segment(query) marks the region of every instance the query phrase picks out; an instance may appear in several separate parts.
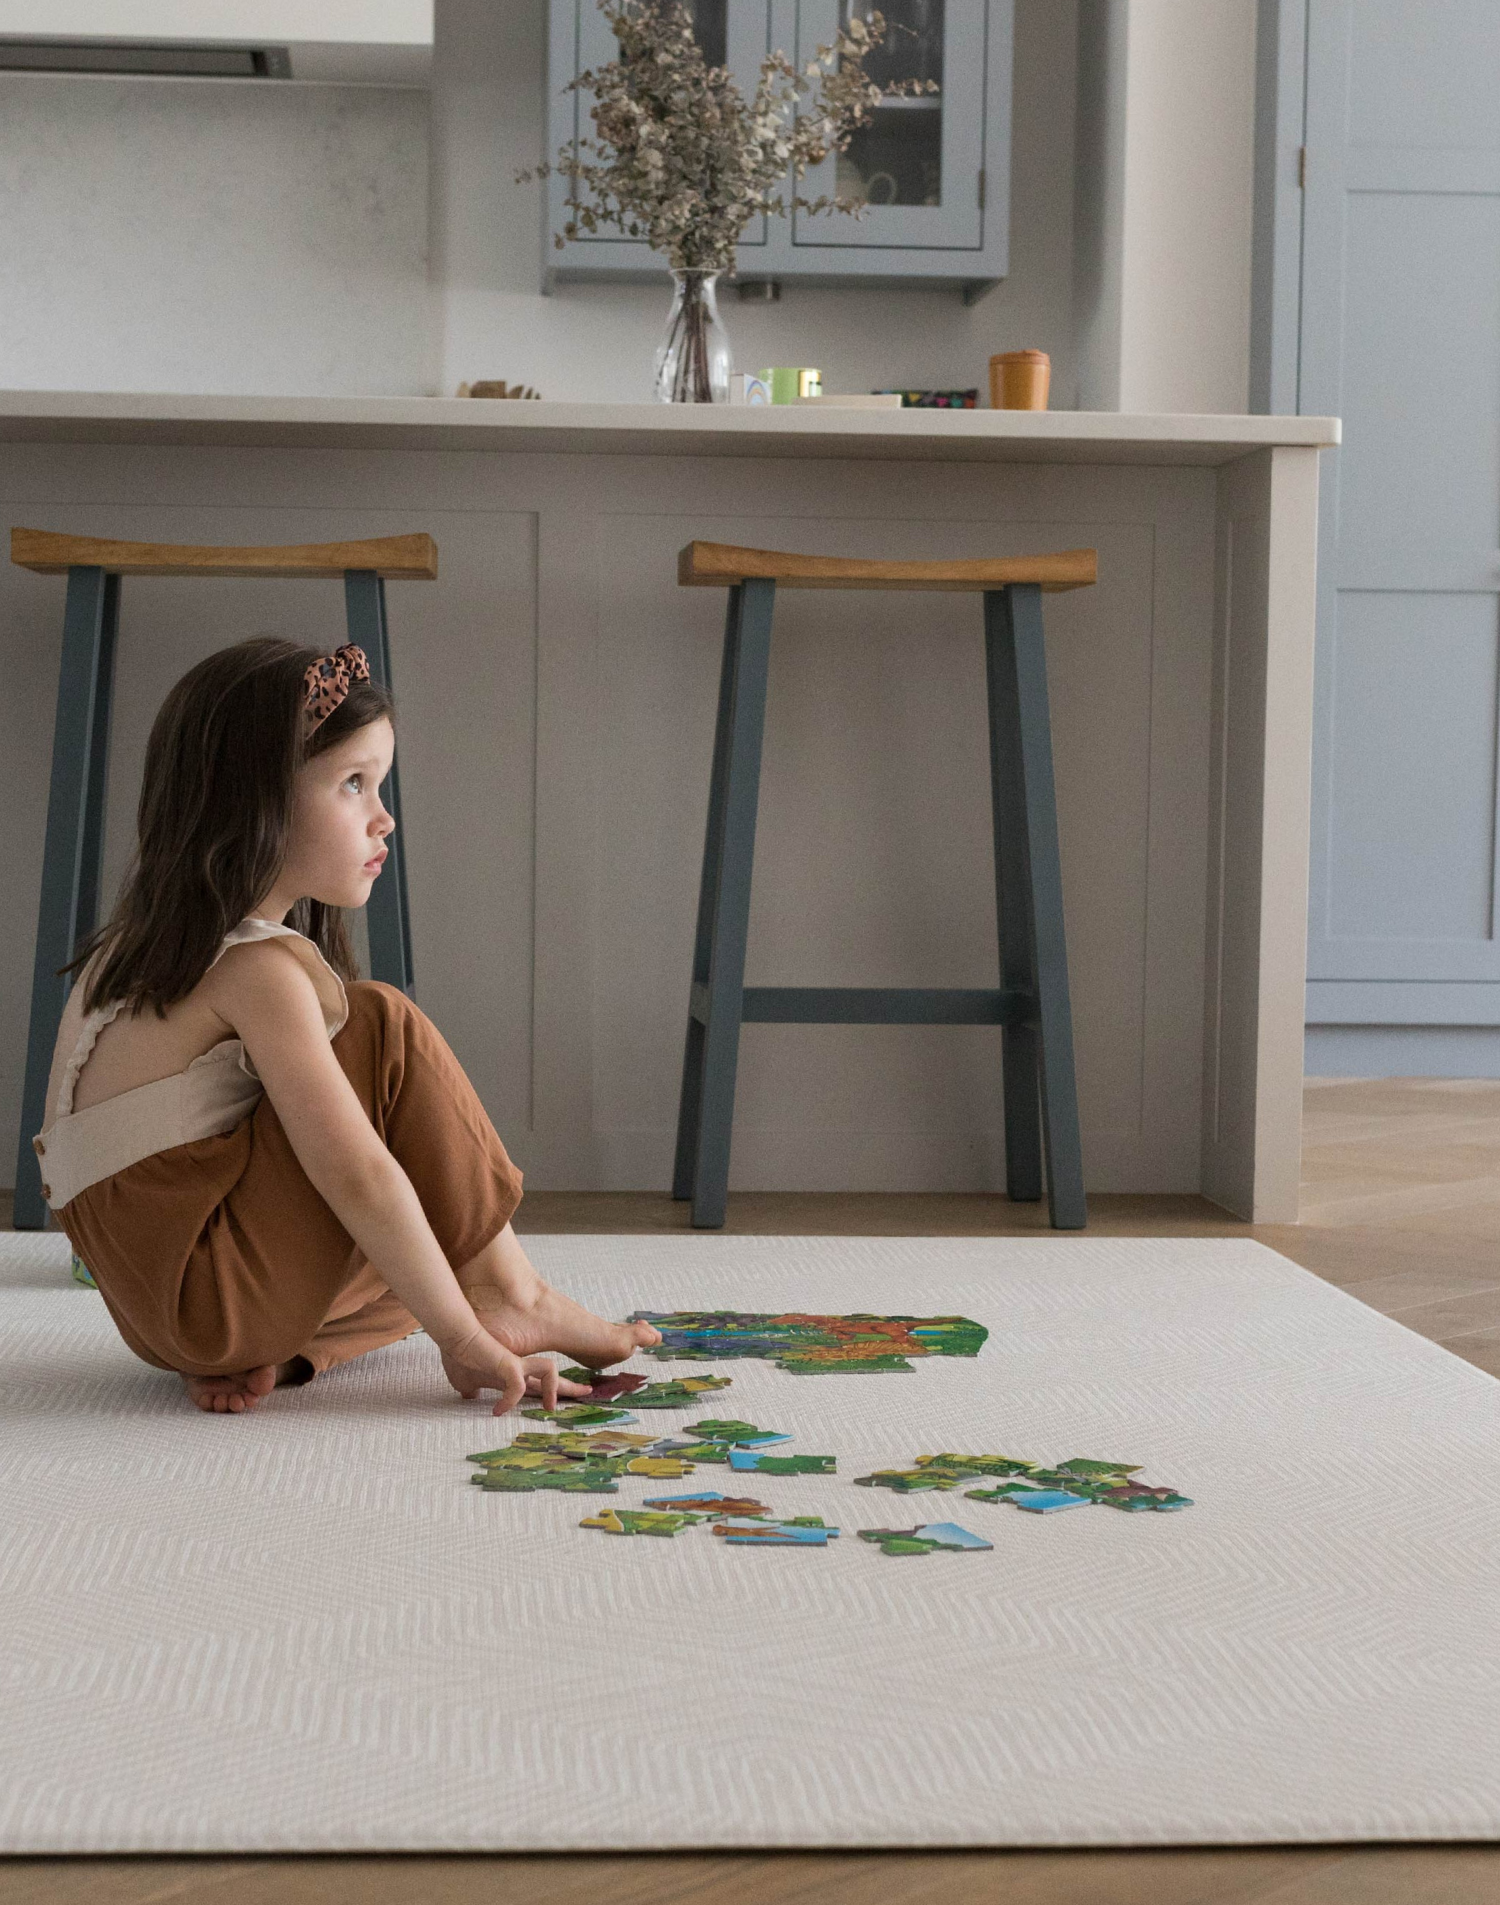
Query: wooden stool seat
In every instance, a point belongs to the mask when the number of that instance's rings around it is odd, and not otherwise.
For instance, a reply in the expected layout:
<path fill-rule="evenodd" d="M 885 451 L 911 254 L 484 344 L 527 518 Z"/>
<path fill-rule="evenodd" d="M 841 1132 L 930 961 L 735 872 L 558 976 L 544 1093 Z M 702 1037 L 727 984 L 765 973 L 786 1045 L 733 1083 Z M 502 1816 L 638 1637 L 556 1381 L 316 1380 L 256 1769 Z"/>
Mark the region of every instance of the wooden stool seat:
<path fill-rule="evenodd" d="M 427 533 L 325 544 L 235 547 L 162 544 L 80 536 L 16 527 L 11 536 L 11 562 L 36 572 L 68 576 L 30 1010 L 13 1220 L 16 1229 L 44 1229 L 48 1214 L 32 1137 L 41 1129 L 56 1034 L 72 981 L 61 970 L 97 925 L 103 847 L 105 777 L 122 580 L 124 576 L 343 578 L 347 637 L 364 649 L 373 681 L 389 688 L 391 676 L 384 582 L 437 579 L 437 546 Z M 387 861 L 366 905 L 371 975 L 410 995 L 414 982 L 399 776 L 394 756 L 382 795 L 397 824 L 387 843 Z"/>
<path fill-rule="evenodd" d="M 741 1027 L 748 1023 L 967 1024 L 1001 1027 L 1007 1192 L 1015 1200 L 1038 1200 L 1045 1182 L 1054 1228 L 1086 1226 L 1041 605 L 1042 592 L 1086 586 L 1096 580 L 1096 551 L 950 562 L 902 562 L 824 557 L 694 541 L 679 554 L 679 582 L 686 586 L 726 586 L 729 594 L 688 1013 L 673 1183 L 674 1198 L 691 1201 L 694 1227 L 719 1228 L 725 1223 L 735 1080 Z M 997 988 L 746 987 L 744 973 L 772 618 L 777 587 L 968 591 L 983 595 L 1000 967 Z"/>
<path fill-rule="evenodd" d="M 678 581 L 681 586 L 731 586 L 753 579 L 769 580 L 784 588 L 868 589 L 981 593 L 1019 584 L 1035 584 L 1047 593 L 1093 585 L 1097 578 L 1097 551 L 1088 548 L 1033 556 L 947 561 L 899 561 L 846 558 L 761 550 L 694 540 L 679 553 Z"/>
<path fill-rule="evenodd" d="M 112 575 L 338 578 L 350 571 L 370 572 L 384 580 L 436 580 L 438 548 L 430 534 L 419 534 L 327 544 L 233 547 L 162 544 L 83 537 L 17 527 L 11 533 L 11 563 L 44 574 L 59 574 L 75 567 L 97 567 Z"/>

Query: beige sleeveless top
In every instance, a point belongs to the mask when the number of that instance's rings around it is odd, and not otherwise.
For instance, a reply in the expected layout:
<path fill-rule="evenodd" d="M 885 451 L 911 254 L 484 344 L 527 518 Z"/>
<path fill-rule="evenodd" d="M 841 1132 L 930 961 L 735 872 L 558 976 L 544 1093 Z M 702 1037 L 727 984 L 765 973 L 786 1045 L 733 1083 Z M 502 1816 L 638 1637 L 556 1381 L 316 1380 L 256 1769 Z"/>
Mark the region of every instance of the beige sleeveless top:
<path fill-rule="evenodd" d="M 233 1130 L 255 1107 L 265 1090 L 240 1039 L 223 1040 L 193 1060 L 184 1071 L 135 1087 L 76 1113 L 71 1110 L 77 1079 L 101 1031 L 114 1019 L 126 1001 L 117 1000 L 85 1017 L 62 1079 L 53 1123 L 31 1140 L 40 1160 L 45 1200 L 55 1212 L 89 1186 L 165 1149 Z M 343 984 L 311 939 L 284 925 L 251 916 L 226 935 L 209 966 L 233 945 L 286 936 L 316 984 L 330 1040 L 348 1019 L 348 1002 Z"/>

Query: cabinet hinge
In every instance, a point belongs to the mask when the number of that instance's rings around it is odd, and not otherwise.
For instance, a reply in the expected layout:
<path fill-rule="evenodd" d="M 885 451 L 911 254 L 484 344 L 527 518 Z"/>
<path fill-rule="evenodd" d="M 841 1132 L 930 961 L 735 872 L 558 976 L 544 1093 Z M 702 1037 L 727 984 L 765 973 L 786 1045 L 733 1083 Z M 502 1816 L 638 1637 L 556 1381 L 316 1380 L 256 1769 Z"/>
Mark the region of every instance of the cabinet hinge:
<path fill-rule="evenodd" d="M 1306 181 L 1307 147 L 1304 145 L 1299 147 L 1298 157 L 1297 180 L 1299 189 L 1305 189 Z"/>
<path fill-rule="evenodd" d="M 982 167 L 977 174 L 977 204 L 980 211 L 985 210 L 986 186 L 986 171 Z"/>

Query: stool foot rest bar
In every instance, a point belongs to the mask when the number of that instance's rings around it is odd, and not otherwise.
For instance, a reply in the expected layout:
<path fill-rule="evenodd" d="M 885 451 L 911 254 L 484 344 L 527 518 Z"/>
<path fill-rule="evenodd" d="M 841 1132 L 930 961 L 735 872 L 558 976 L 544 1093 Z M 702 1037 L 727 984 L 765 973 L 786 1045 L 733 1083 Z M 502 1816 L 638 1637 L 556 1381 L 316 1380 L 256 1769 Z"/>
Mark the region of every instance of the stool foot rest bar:
<path fill-rule="evenodd" d="M 47 1089 L 58 1028 L 74 977 L 59 972 L 98 924 L 104 829 L 104 798 L 122 576 L 132 573 L 159 576 L 250 576 L 344 578 L 347 637 L 365 650 L 373 681 L 390 688 L 391 670 L 384 581 L 436 579 L 437 547 L 427 533 L 333 544 L 230 548 L 152 544 L 75 536 L 16 527 L 12 532 L 11 560 L 20 567 L 68 577 L 17 1157 L 13 1225 L 17 1230 L 46 1228 L 49 1215 L 32 1138 L 44 1125 Z M 382 795 L 396 822 L 383 874 L 372 886 L 367 908 L 371 976 L 410 994 L 414 983 L 398 768 L 394 758 Z"/>
<path fill-rule="evenodd" d="M 690 586 L 727 586 L 729 594 L 694 952 L 672 1194 L 691 1203 L 694 1227 L 719 1229 L 725 1222 L 739 1028 L 750 1023 L 994 1025 L 1000 1027 L 1007 1191 L 1018 1202 L 1048 1197 L 1051 1223 L 1060 1230 L 1086 1227 L 1040 593 L 1088 585 L 1095 579 L 1095 552 L 951 563 L 883 563 L 695 543 L 680 552 L 679 581 Z M 983 594 L 992 814 L 1002 984 L 999 988 L 745 987 L 744 969 L 772 618 L 776 586 L 929 589 Z"/>

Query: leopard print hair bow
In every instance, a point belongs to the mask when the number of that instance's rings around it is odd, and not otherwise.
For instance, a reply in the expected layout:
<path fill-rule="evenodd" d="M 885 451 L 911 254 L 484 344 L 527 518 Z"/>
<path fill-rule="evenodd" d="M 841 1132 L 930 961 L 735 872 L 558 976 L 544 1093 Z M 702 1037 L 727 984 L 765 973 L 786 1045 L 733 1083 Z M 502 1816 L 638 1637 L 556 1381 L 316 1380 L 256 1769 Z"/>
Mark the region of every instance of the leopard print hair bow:
<path fill-rule="evenodd" d="M 304 734 L 310 734 L 344 701 L 353 680 L 370 680 L 370 671 L 364 651 L 357 644 L 349 643 L 340 647 L 330 656 L 321 657 L 307 668 L 304 677 L 303 703 L 305 723 Z"/>

